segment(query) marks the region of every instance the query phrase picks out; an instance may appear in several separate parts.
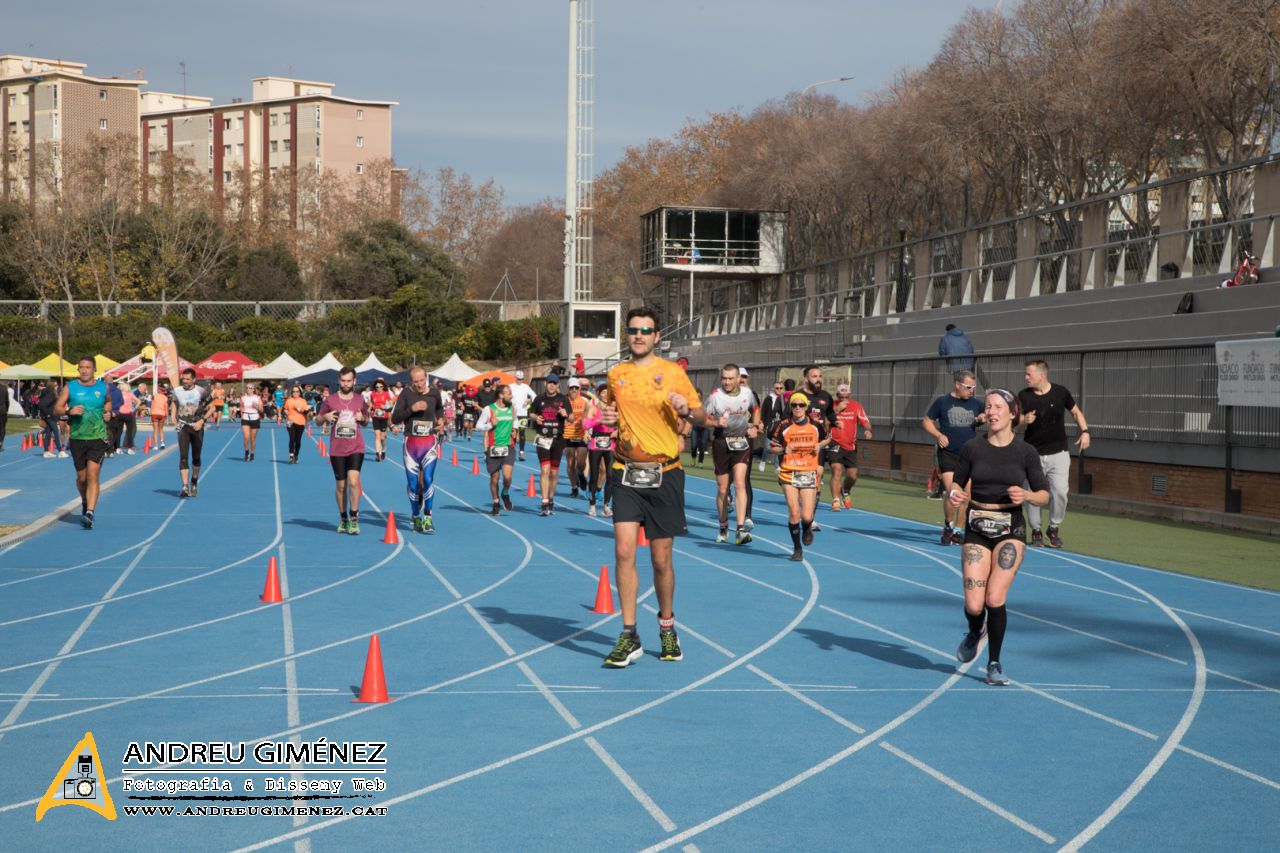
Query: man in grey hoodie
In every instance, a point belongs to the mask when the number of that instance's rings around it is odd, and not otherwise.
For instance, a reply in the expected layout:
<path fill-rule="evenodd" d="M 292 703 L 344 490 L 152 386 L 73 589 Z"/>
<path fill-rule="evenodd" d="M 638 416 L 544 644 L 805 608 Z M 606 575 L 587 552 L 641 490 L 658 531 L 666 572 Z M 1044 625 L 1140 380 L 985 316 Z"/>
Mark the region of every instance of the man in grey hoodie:
<path fill-rule="evenodd" d="M 947 359 L 947 370 L 951 373 L 963 370 L 971 371 L 975 368 L 974 349 L 973 344 L 963 331 L 954 324 L 948 324 L 938 346 L 938 355 Z"/>

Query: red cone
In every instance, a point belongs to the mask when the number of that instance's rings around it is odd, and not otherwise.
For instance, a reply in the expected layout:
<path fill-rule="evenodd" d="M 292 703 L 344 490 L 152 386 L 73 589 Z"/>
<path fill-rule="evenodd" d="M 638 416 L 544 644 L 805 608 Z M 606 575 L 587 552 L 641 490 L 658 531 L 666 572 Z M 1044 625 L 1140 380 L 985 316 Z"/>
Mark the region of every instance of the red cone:
<path fill-rule="evenodd" d="M 591 612 L 599 614 L 611 614 L 615 613 L 609 580 L 607 566 L 602 565 L 600 573 L 596 595 L 595 604 Z"/>
<path fill-rule="evenodd" d="M 389 511 L 387 515 L 386 530 L 383 541 L 386 544 L 399 544 L 398 531 L 397 531 L 394 513 Z"/>
<path fill-rule="evenodd" d="M 264 603 L 281 603 L 283 600 L 278 573 L 277 558 L 273 555 L 269 560 L 265 584 L 261 599 Z"/>
<path fill-rule="evenodd" d="M 387 692 L 378 635 L 371 635 L 366 662 L 359 697 L 353 701 L 360 703 L 385 703 L 390 701 Z"/>
<path fill-rule="evenodd" d="M 318 442 L 318 448 L 321 458 L 326 458 L 328 455 L 327 449 L 322 438 Z"/>
<path fill-rule="evenodd" d="M 639 530 L 637 545 L 640 547 L 645 547 L 650 546 L 650 542 L 646 534 L 645 527 L 641 523 Z"/>
<path fill-rule="evenodd" d="M 529 474 L 529 481 L 525 497 L 538 497 L 538 494 L 534 474 Z"/>
<path fill-rule="evenodd" d="M 459 465 L 459 463 L 456 449 L 454 449 L 452 454 L 451 465 L 455 466 Z"/>
<path fill-rule="evenodd" d="M 473 462 L 471 470 L 471 474 L 479 474 L 480 470 L 478 462 L 478 456 L 473 457 Z"/>

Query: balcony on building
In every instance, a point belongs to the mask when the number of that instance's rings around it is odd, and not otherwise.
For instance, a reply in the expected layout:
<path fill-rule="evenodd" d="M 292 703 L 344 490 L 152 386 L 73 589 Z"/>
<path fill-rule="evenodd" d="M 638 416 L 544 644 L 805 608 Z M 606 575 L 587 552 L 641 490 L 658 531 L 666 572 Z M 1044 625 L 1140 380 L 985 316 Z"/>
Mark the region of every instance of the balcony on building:
<path fill-rule="evenodd" d="M 786 216 L 785 212 L 704 207 L 662 206 L 642 215 L 642 274 L 665 276 L 687 276 L 692 272 L 700 278 L 744 279 L 781 274 L 785 265 L 784 237 Z"/>

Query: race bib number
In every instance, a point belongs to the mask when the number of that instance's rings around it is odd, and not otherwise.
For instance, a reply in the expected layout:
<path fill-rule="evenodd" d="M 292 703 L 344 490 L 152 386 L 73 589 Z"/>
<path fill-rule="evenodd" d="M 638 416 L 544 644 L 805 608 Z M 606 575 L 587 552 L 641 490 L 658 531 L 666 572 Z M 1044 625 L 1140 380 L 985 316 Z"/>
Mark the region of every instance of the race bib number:
<path fill-rule="evenodd" d="M 349 439 L 355 438 L 358 434 L 358 430 L 354 422 L 345 423 L 340 421 L 335 427 L 334 434 L 336 438 Z"/>
<path fill-rule="evenodd" d="M 545 450 L 551 450 L 554 440 L 551 436 L 540 435 L 535 438 L 535 445 L 539 448 Z"/>
<path fill-rule="evenodd" d="M 489 449 L 489 456 L 492 458 L 504 458 L 509 456 L 510 446 L 494 446 Z"/>
<path fill-rule="evenodd" d="M 432 435 L 434 425 L 433 421 L 415 420 L 411 422 L 410 434 L 415 437 L 427 437 Z"/>
<path fill-rule="evenodd" d="M 592 442 L 593 449 L 603 451 L 611 450 L 612 440 L 611 436 L 603 435 L 605 436 L 594 436 Z"/>
<path fill-rule="evenodd" d="M 633 488 L 648 489 L 657 488 L 661 485 L 663 472 L 661 465 L 654 463 L 629 463 L 623 468 L 622 483 Z"/>
<path fill-rule="evenodd" d="M 1012 528 L 1012 516 L 1010 512 L 992 511 L 974 509 L 969 512 L 969 529 L 978 534 L 990 538 L 998 538 L 1008 535 Z"/>
<path fill-rule="evenodd" d="M 743 436 L 733 436 L 725 438 L 727 449 L 732 452 L 741 452 L 749 449 L 749 441 L 747 437 Z"/>
<path fill-rule="evenodd" d="M 792 480 L 791 485 L 797 489 L 812 488 L 816 488 L 817 472 L 813 471 L 798 471 L 792 473 Z"/>

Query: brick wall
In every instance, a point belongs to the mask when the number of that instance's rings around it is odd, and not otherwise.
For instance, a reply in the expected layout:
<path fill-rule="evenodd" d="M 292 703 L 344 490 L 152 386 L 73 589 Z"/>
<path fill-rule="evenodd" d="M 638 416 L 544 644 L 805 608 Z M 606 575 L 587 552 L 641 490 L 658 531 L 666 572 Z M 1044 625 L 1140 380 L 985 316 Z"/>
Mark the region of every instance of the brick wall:
<path fill-rule="evenodd" d="M 1222 511 L 1224 496 L 1224 475 L 1221 468 L 1208 468 L 1086 457 L 1084 470 L 1092 476 L 1092 494 L 1102 497 L 1216 511 Z M 1235 471 L 1232 486 L 1241 491 L 1243 514 L 1280 519 L 1280 475 L 1247 471 Z M 899 443 L 895 450 L 901 458 L 900 471 L 915 475 L 923 482 L 933 468 L 933 445 Z M 889 442 L 881 440 L 858 442 L 859 464 L 869 469 L 889 470 Z M 1166 477 L 1167 493 L 1163 495 L 1152 494 L 1152 478 L 1155 474 Z M 1078 464 L 1074 456 L 1070 474 L 1071 490 L 1076 491 Z"/>

